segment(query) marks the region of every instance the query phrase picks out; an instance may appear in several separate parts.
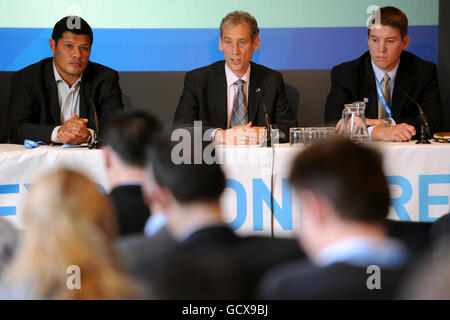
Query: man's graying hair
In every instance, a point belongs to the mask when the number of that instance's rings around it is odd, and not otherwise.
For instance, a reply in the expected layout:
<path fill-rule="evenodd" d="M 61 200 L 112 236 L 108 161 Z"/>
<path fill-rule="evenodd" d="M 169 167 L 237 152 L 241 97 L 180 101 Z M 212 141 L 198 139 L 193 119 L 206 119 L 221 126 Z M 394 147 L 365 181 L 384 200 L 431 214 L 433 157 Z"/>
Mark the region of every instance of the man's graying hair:
<path fill-rule="evenodd" d="M 250 28 L 250 34 L 252 41 L 252 42 L 257 38 L 259 34 L 259 30 L 256 19 L 250 14 L 246 12 L 242 11 L 235 11 L 230 13 L 222 19 L 220 26 L 220 36 L 222 39 L 223 35 L 223 29 L 229 24 L 237 25 L 238 24 L 243 23 L 243 22 L 248 24 Z"/>

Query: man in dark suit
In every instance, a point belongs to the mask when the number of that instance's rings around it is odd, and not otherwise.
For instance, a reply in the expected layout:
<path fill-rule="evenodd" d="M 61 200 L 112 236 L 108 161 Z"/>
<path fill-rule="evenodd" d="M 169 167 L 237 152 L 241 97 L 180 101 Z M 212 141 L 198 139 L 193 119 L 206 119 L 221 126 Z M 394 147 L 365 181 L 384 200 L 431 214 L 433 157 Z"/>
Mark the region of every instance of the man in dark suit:
<path fill-rule="evenodd" d="M 278 267 L 267 274 L 260 287 L 260 297 L 268 299 L 365 299 L 392 298 L 403 275 L 409 259 L 409 254 L 401 243 L 389 238 L 385 226 L 390 200 L 388 185 L 382 169 L 381 156 L 374 150 L 354 144 L 347 140 L 335 139 L 313 146 L 303 152 L 294 160 L 289 179 L 292 186 L 302 206 L 301 224 L 296 230 L 299 241 L 311 262 L 301 261 Z"/>
<path fill-rule="evenodd" d="M 112 189 L 109 195 L 116 213 L 120 236 L 135 233 L 143 233 L 146 222 L 150 215 L 150 211 L 144 201 L 141 187 L 145 177 L 146 148 L 156 134 L 160 130 L 161 126 L 158 120 L 152 116 L 142 111 L 121 114 L 111 121 L 105 129 L 104 136 L 105 147 L 101 150 L 103 150 L 108 179 Z"/>
<path fill-rule="evenodd" d="M 220 31 L 219 49 L 224 53 L 225 61 L 219 61 L 208 66 L 191 71 L 186 74 L 183 92 L 180 98 L 174 118 L 174 126 L 192 126 L 194 121 L 201 120 L 203 128 L 213 128 L 208 134 L 218 143 L 241 144 L 251 144 L 258 143 L 264 133 L 264 127 L 266 123 L 264 106 L 266 107 L 270 122 L 281 131 L 281 139 L 288 138 L 289 127 L 296 126 L 296 118 L 286 98 L 283 79 L 280 73 L 250 61 L 254 51 L 259 50 L 259 30 L 255 18 L 246 12 L 236 11 L 227 15 L 221 22 Z"/>
<path fill-rule="evenodd" d="M 23 144 L 25 139 L 29 139 L 49 143 L 66 143 L 74 145 L 92 141 L 106 123 L 117 113 L 123 110 L 122 95 L 117 72 L 104 66 L 89 61 L 93 39 L 93 33 L 86 21 L 79 17 L 71 16 L 62 19 L 56 23 L 49 44 L 54 58 L 46 58 L 13 74 L 8 114 L 8 123 L 9 139 L 11 143 Z M 99 129 L 97 126 L 97 116 Z"/>
<path fill-rule="evenodd" d="M 372 140 L 391 141 L 408 141 L 419 132 L 420 126 L 418 107 L 403 94 L 405 93 L 417 101 L 422 107 L 432 131 L 437 131 L 441 129 L 442 121 L 442 106 L 435 64 L 424 60 L 406 51 L 409 44 L 410 39 L 407 33 L 408 25 L 408 20 L 405 14 L 397 8 L 391 7 L 384 7 L 375 13 L 368 30 L 368 39 L 369 51 L 357 59 L 334 67 L 331 72 L 331 89 L 326 102 L 324 119 L 327 124 L 336 124 L 341 117 L 344 104 L 367 100 L 365 114 Z"/>
<path fill-rule="evenodd" d="M 295 239 L 275 239 L 263 237 L 240 237 L 223 221 L 219 199 L 225 187 L 225 177 L 219 165 L 202 163 L 194 164 L 183 163 L 176 165 L 177 159 L 173 159 L 172 148 L 180 141 L 172 142 L 169 137 L 162 137 L 150 147 L 147 177 L 144 187 L 145 198 L 152 209 L 162 209 L 167 215 L 167 229 L 176 243 L 167 240 L 162 244 L 160 233 L 143 241 L 134 240 L 119 246 L 126 260 L 125 264 L 130 272 L 144 283 L 148 283 L 155 297 L 165 299 L 225 299 L 252 298 L 257 282 L 268 269 L 276 264 L 296 258 L 302 257 L 302 253 Z M 191 154 L 189 160 L 194 160 L 196 149 L 192 148 L 182 152 Z"/>

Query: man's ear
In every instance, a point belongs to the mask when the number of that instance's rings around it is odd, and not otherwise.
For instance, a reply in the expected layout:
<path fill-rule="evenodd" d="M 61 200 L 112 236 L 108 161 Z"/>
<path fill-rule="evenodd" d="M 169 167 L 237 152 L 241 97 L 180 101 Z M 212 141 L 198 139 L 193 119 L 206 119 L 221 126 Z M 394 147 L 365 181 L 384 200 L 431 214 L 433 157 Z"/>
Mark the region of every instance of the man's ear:
<path fill-rule="evenodd" d="M 143 197 L 144 201 L 150 209 L 154 204 L 159 206 L 161 210 L 165 211 L 165 210 L 170 204 L 170 195 L 168 191 L 164 188 L 156 184 L 145 183 L 142 185 L 142 189 Z"/>
<path fill-rule="evenodd" d="M 253 44 L 253 51 L 257 51 L 258 50 L 260 45 L 260 41 L 259 37 L 256 37 L 255 40 L 254 39 L 252 46 Z"/>
<path fill-rule="evenodd" d="M 306 190 L 301 192 L 301 197 L 305 209 L 308 210 L 308 214 L 310 215 L 310 219 L 313 219 L 315 224 L 319 224 L 320 225 L 326 222 L 328 217 L 328 206 L 329 206 L 328 202 L 324 200 L 321 196 L 312 191 Z"/>
<path fill-rule="evenodd" d="M 223 45 L 222 38 L 220 37 L 218 45 L 218 49 L 221 51 L 223 51 Z"/>
<path fill-rule="evenodd" d="M 407 36 L 404 36 L 402 40 L 403 46 L 403 48 L 401 49 L 406 50 L 408 47 L 410 42 L 410 38 L 409 35 L 405 35 Z"/>
<path fill-rule="evenodd" d="M 54 39 L 50 38 L 49 41 L 49 45 L 53 55 L 55 55 L 56 45 L 56 43 Z"/>

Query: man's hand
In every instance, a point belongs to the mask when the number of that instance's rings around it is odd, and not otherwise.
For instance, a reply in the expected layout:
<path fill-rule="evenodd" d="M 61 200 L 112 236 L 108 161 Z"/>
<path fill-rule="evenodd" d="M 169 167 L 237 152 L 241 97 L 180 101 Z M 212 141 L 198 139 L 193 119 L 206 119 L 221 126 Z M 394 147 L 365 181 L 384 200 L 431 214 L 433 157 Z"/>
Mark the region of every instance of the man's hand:
<path fill-rule="evenodd" d="M 377 141 L 403 142 L 410 141 L 416 133 L 416 131 L 414 127 L 405 123 L 400 124 L 396 125 L 390 127 L 380 126 L 375 127 L 372 132 L 371 136 L 372 140 Z"/>
<path fill-rule="evenodd" d="M 72 113 L 72 118 L 68 120 L 60 127 L 58 131 L 56 140 L 61 143 L 65 143 L 75 145 L 81 144 L 87 142 L 90 135 L 88 130 L 86 126 L 88 119 L 80 118 L 74 113 Z"/>
<path fill-rule="evenodd" d="M 252 127 L 252 122 L 250 122 L 246 125 L 234 127 L 226 130 L 220 129 L 216 132 L 214 139 L 216 143 L 222 144 L 245 145 L 262 143 L 264 140 L 265 127 Z"/>

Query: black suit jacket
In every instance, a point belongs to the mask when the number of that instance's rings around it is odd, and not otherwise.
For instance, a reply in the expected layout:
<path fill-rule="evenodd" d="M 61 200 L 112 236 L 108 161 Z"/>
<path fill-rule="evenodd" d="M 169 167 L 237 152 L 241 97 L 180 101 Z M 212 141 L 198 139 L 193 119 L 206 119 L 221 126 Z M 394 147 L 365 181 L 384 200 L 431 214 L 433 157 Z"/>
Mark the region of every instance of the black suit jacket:
<path fill-rule="evenodd" d="M 380 268 L 380 279 L 381 289 L 375 289 L 369 290 L 367 286 L 367 280 L 373 273 L 367 273 L 367 268 L 353 266 L 349 264 L 341 263 L 337 263 L 324 267 L 319 267 L 314 265 L 307 261 L 303 260 L 302 261 L 292 262 L 274 269 L 265 276 L 261 283 L 259 291 L 259 297 L 265 299 L 282 299 L 286 300 L 311 299 L 354 299 L 361 300 L 384 299 L 394 299 L 407 273 L 406 267 L 396 269 Z"/>
<path fill-rule="evenodd" d="M 51 138 L 51 133 L 56 126 L 61 125 L 60 110 L 57 87 L 53 70 L 53 58 L 46 58 L 15 73 L 12 78 L 12 82 L 8 114 L 8 127 L 9 139 L 11 143 L 23 144 L 24 139 L 40 140 L 49 143 Z M 89 105 L 89 98 L 92 97 L 99 119 L 99 131 L 117 113 L 123 110 L 122 94 L 119 84 L 119 77 L 116 71 L 96 63 L 88 62 L 87 68 L 83 74 L 80 89 L 80 117 L 89 119 L 87 127 L 96 131 L 96 127 L 93 109 Z"/>
<path fill-rule="evenodd" d="M 175 245 L 165 246 L 165 250 L 158 249 L 157 257 L 149 252 L 146 259 L 128 257 L 128 261 L 138 263 L 138 265 L 126 264 L 134 276 L 140 279 L 149 286 L 154 298 L 165 299 L 239 299 L 252 298 L 257 284 L 265 272 L 274 265 L 304 256 L 298 245 L 297 241 L 293 239 L 275 239 L 263 237 L 241 237 L 237 235 L 226 225 L 206 227 L 196 231 L 183 241 Z M 146 240 L 148 246 L 141 246 L 143 250 L 152 250 L 152 243 L 159 240 L 151 237 Z M 143 256 L 142 250 L 134 250 L 126 254 Z"/>
<path fill-rule="evenodd" d="M 227 84 L 225 70 L 225 61 L 221 61 L 186 73 L 183 92 L 174 116 L 174 126 L 192 126 L 194 120 L 201 120 L 203 128 L 218 128 L 227 129 Z M 271 123 L 284 132 L 288 138 L 289 128 L 297 125 L 296 116 L 293 112 L 286 98 L 283 78 L 281 73 L 255 63 L 251 62 L 250 82 L 248 93 L 248 120 L 255 126 L 265 126 L 264 108 L 262 102 L 264 101 Z"/>
<path fill-rule="evenodd" d="M 395 79 L 391 106 L 392 116 L 396 123 L 407 123 L 415 127 L 418 134 L 420 123 L 418 118 L 419 112 L 417 106 L 401 93 L 401 89 L 418 102 L 423 109 L 433 132 L 441 130 L 442 122 L 442 106 L 435 64 L 421 59 L 411 53 L 403 51 L 401 55 L 400 62 Z M 375 78 L 371 62 L 370 53 L 366 52 L 358 59 L 335 66 L 331 71 L 331 89 L 326 101 L 324 121 L 328 124 L 335 125 L 342 116 L 343 105 L 368 98 L 365 114 L 367 118 L 378 118 L 378 97 L 376 89 Z"/>
<path fill-rule="evenodd" d="M 119 229 L 119 235 L 122 236 L 134 233 L 143 233 L 146 222 L 150 215 L 150 211 L 144 201 L 142 195 L 141 186 L 129 185 L 125 185 L 121 186 L 118 186 L 112 189 L 109 196 L 112 201 L 115 211 Z"/>

